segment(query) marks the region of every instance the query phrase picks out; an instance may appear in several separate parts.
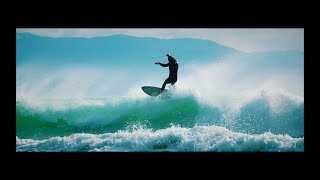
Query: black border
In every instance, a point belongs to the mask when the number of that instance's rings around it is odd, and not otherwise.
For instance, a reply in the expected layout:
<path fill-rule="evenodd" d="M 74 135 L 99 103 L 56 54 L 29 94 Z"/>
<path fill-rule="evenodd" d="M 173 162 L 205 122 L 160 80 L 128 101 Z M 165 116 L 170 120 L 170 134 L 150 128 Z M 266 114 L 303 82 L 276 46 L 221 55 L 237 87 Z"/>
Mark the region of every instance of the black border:
<path fill-rule="evenodd" d="M 183 6 L 179 2 L 175 5 L 171 2 L 160 1 L 153 4 L 133 1 L 126 3 L 126 8 L 123 1 L 105 4 L 98 2 L 92 4 L 77 2 L 69 3 L 57 1 L 40 5 L 41 2 L 22 1 L 15 4 L 16 28 L 144 28 L 304 28 L 304 5 L 303 1 L 290 2 L 264 1 L 245 2 L 241 1 L 235 2 L 212 2 L 207 3 L 184 2 Z M 276 174 L 287 176 L 293 173 L 295 177 L 304 174 L 305 158 L 305 152 L 295 153 L 170 153 L 50 153 L 25 153 L 15 152 L 15 139 L 12 148 L 15 153 L 15 163 L 16 175 L 26 178 L 35 177 L 35 173 L 46 174 L 51 177 L 62 178 L 78 176 L 85 174 L 93 175 L 90 179 L 99 174 L 93 174 L 89 172 L 103 172 L 103 177 L 108 178 L 110 174 L 125 169 L 119 175 L 141 172 L 146 173 L 147 169 L 151 169 L 152 178 L 175 173 L 187 176 L 196 169 L 200 172 L 213 175 L 215 173 L 247 177 L 252 176 L 253 172 L 260 173 L 256 178 L 266 177 L 277 178 Z M 15 62 L 12 66 L 15 73 Z M 15 134 L 15 122 L 13 126 Z M 13 90 L 8 94 L 16 92 Z"/>
<path fill-rule="evenodd" d="M 26 1 L 22 1 L 16 4 L 16 27 L 24 28 L 33 27 L 41 27 L 45 28 L 56 27 L 63 27 L 76 28 L 85 27 L 98 28 L 102 27 L 117 28 L 145 28 L 149 27 L 156 28 L 250 28 L 288 28 L 292 27 L 298 28 L 304 28 L 304 1 L 300 0 L 287 2 L 278 0 L 252 1 L 208 1 L 204 0 L 179 2 L 175 3 L 169 0 L 150 2 L 130 1 L 126 2 L 120 1 L 109 1 L 104 4 L 101 2 L 87 2 L 83 3 L 77 2 L 68 2 L 56 0 L 57 1 L 42 5 L 38 2 Z"/>
<path fill-rule="evenodd" d="M 22 153 L 16 153 L 16 168 L 25 176 L 32 170 L 40 171 L 45 174 L 52 174 L 52 176 L 61 176 L 51 172 L 55 169 L 59 169 L 57 173 L 66 173 L 72 175 L 71 169 L 76 169 L 76 173 L 81 173 L 82 171 L 107 172 L 111 173 L 118 172 L 119 169 L 129 171 L 135 173 L 152 169 L 161 174 L 153 174 L 152 176 L 159 176 L 163 173 L 174 172 L 186 176 L 192 172 L 200 171 L 206 173 L 224 174 L 225 171 L 231 171 L 225 176 L 239 175 L 252 176 L 256 173 L 264 173 L 257 176 L 257 178 L 270 176 L 273 178 L 279 178 L 274 176 L 283 174 L 287 177 L 292 175 L 298 177 L 304 174 L 305 158 L 305 153 L 280 153 L 276 152 L 268 153 L 254 153 L 248 152 L 234 153 L 222 152 L 218 153 L 204 152 L 194 153 L 196 152 L 162 152 L 158 153 L 148 152 L 133 152 L 129 153 L 123 152 L 111 152 L 105 153 L 101 152 L 80 152 L 58 153 L 37 152 L 31 153 L 26 152 Z M 242 173 L 240 174 L 233 174 L 235 173 Z M 125 175 L 121 173 L 119 175 Z"/>

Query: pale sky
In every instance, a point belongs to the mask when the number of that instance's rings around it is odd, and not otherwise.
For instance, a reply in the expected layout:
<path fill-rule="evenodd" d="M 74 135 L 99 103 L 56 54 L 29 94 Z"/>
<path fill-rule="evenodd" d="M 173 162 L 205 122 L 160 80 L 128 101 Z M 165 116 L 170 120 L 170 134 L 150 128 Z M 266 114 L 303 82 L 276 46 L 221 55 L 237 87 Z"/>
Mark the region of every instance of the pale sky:
<path fill-rule="evenodd" d="M 248 52 L 278 51 L 295 50 L 304 52 L 304 28 L 253 28 L 245 29 L 229 28 L 225 29 L 221 28 L 210 28 L 212 29 L 204 28 L 171 28 L 167 29 L 161 28 L 123 28 L 117 29 L 113 28 L 101 29 L 103 28 L 96 29 L 92 28 L 88 29 L 81 28 L 71 29 L 65 29 L 52 28 L 48 29 L 42 28 L 33 29 L 30 28 L 26 29 L 16 29 L 16 32 L 27 32 L 42 36 L 57 37 L 88 37 L 86 38 L 101 36 L 107 36 L 117 34 L 123 34 L 140 37 L 153 37 L 162 39 L 185 38 L 191 38 L 211 40 L 223 45 L 234 48 L 241 51 Z"/>

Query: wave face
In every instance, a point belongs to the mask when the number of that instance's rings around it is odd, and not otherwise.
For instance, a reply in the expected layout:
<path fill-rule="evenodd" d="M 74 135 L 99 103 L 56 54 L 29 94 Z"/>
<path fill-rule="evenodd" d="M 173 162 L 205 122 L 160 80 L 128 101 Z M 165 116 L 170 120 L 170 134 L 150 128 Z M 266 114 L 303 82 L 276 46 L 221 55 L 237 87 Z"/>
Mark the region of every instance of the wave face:
<path fill-rule="evenodd" d="M 81 132 L 88 133 L 98 133 L 115 132 L 119 130 L 123 130 L 128 126 L 135 124 L 139 124 L 143 125 L 147 128 L 151 128 L 156 130 L 169 127 L 172 125 L 180 125 L 184 127 L 193 127 L 196 123 L 196 117 L 199 113 L 200 107 L 196 100 L 191 97 L 182 97 L 166 100 L 155 99 L 133 100 L 119 100 L 97 99 L 81 100 L 81 104 L 78 100 L 54 101 L 45 101 L 40 105 L 44 109 L 36 110 L 31 108 L 22 102 L 17 102 L 16 114 L 17 130 L 17 136 L 24 138 L 45 138 L 53 136 L 68 135 Z"/>

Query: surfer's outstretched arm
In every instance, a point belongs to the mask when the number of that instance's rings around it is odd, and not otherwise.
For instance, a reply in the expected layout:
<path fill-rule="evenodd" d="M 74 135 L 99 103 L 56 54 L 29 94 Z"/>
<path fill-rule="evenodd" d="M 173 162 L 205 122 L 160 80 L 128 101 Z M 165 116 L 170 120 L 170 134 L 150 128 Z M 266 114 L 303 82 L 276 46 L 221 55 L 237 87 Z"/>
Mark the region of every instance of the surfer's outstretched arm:
<path fill-rule="evenodd" d="M 157 64 L 158 64 L 162 66 L 163 67 L 168 67 L 169 65 L 169 63 L 165 64 L 158 62 L 154 63 Z"/>

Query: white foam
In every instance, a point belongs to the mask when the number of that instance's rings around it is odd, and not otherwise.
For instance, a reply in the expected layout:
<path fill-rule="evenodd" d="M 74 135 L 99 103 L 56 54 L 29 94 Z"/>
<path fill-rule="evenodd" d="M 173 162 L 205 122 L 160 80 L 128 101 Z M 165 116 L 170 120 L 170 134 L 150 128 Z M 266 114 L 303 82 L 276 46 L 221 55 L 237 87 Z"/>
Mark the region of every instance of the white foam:
<path fill-rule="evenodd" d="M 253 100 L 262 94 L 266 94 L 274 110 L 278 107 L 275 97 L 279 95 L 284 95 L 299 102 L 303 102 L 304 98 L 304 84 L 303 63 L 296 63 L 304 60 L 299 57 L 292 59 L 283 55 L 269 56 L 275 59 L 267 59 L 265 54 L 240 54 L 242 53 L 228 56 L 222 59 L 216 60 L 210 63 L 185 64 L 181 61 L 175 93 L 182 95 L 193 95 L 201 102 L 223 110 L 233 111 L 237 111 L 247 103 Z M 161 86 L 166 77 L 157 76 L 165 71 L 159 71 L 159 74 L 155 73 L 153 77 L 145 77 L 141 75 L 134 74 L 127 69 L 115 69 L 103 67 L 98 67 L 88 66 L 88 67 L 69 65 L 59 69 L 49 69 L 47 72 L 42 69 L 31 64 L 17 67 L 16 94 L 18 100 L 22 100 L 34 107 L 40 108 L 43 104 L 41 99 L 76 99 L 79 106 L 84 105 L 103 106 L 105 102 L 82 100 L 90 98 L 107 98 L 114 103 L 123 99 L 137 99 L 150 98 L 140 90 L 143 85 Z M 64 105 L 58 104 L 53 105 L 58 109 L 64 109 Z M 172 87 L 167 84 L 167 88 Z"/>
<path fill-rule="evenodd" d="M 304 89 L 304 82 L 303 67 L 298 66 L 298 65 L 289 69 L 283 61 L 290 63 L 288 59 L 281 59 L 282 57 L 276 57 L 270 62 L 267 61 L 263 55 L 239 54 L 241 55 L 236 55 L 207 64 L 190 64 L 185 67 L 184 74 L 181 74 L 179 79 L 177 85 L 181 91 L 191 92 L 202 102 L 221 109 L 237 111 L 244 105 L 262 95 L 268 94 L 265 97 L 272 103 L 273 107 L 276 107 L 274 97 L 281 96 L 285 96 L 299 103 L 303 103 L 304 99 L 303 91 Z M 303 61 L 303 59 L 299 59 L 295 61 Z"/>
<path fill-rule="evenodd" d="M 153 131 L 150 129 L 144 129 L 142 128 L 133 130 L 119 131 L 115 133 L 107 133 L 98 135 L 90 134 L 76 134 L 65 137 L 57 137 L 41 140 L 21 139 L 16 137 L 16 152 L 25 151 L 176 151 L 180 152 L 185 151 L 201 151 L 230 152 L 244 152 L 248 151 L 253 152 L 261 152 L 304 151 L 304 137 L 300 138 L 293 138 L 288 135 L 276 135 L 269 132 L 266 132 L 262 134 L 247 134 L 234 132 L 230 131 L 223 127 L 213 126 L 196 126 L 192 128 L 184 128 L 173 126 L 169 128 Z"/>

